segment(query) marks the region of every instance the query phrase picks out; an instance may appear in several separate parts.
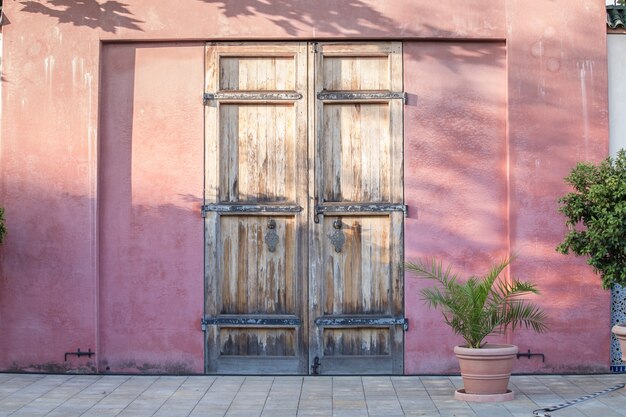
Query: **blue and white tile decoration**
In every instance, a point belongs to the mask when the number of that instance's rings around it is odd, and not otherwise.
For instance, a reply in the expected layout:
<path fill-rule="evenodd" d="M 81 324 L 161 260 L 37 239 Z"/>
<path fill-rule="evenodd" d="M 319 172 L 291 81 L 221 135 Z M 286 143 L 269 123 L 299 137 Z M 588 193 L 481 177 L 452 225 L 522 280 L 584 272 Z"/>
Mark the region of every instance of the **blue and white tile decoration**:
<path fill-rule="evenodd" d="M 611 327 L 618 323 L 622 323 L 626 322 L 626 289 L 619 285 L 615 285 L 611 292 Z M 611 333 L 611 372 L 617 372 L 621 373 L 626 372 L 626 365 L 621 360 L 621 352 L 618 341 L 615 336 Z"/>

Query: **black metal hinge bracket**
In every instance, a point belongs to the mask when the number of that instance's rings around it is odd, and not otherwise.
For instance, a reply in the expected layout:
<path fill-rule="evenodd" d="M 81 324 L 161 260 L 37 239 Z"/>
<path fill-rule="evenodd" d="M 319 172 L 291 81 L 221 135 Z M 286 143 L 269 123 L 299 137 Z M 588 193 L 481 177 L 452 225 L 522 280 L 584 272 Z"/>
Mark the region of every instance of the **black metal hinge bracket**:
<path fill-rule="evenodd" d="M 347 214 L 353 213 L 376 214 L 383 214 L 392 212 L 401 211 L 406 218 L 408 211 L 408 206 L 403 204 L 381 203 L 347 203 L 335 204 L 331 203 L 329 204 L 316 204 L 315 209 L 315 217 L 322 215 L 328 215 L 344 213 Z"/>
<path fill-rule="evenodd" d="M 529 359 L 533 356 L 540 356 L 543 362 L 545 363 L 545 354 L 541 353 L 531 353 L 530 349 L 528 349 L 528 351 L 524 353 L 519 353 L 519 351 L 516 355 L 518 360 L 521 357 L 525 357 Z"/>
<path fill-rule="evenodd" d="M 212 212 L 216 212 L 222 214 L 268 214 L 299 213 L 303 211 L 302 207 L 296 204 L 272 205 L 239 204 L 233 203 L 223 203 L 221 204 L 207 204 L 202 206 L 202 216 L 206 217 L 207 213 Z"/>
<path fill-rule="evenodd" d="M 235 317 L 205 317 L 201 319 L 202 330 L 206 330 L 208 325 L 215 325 L 225 327 L 294 327 L 301 326 L 302 320 L 296 317 L 249 317 L 251 316 Z"/>
<path fill-rule="evenodd" d="M 64 359 L 64 361 L 68 361 L 67 360 L 68 355 L 73 355 L 78 357 L 79 358 L 83 356 L 88 356 L 90 359 L 92 355 L 95 355 L 95 352 L 93 352 L 90 347 L 87 352 L 81 351 L 79 347 L 76 352 L 65 352 Z"/>
<path fill-rule="evenodd" d="M 315 319 L 315 325 L 322 327 L 359 327 L 382 326 L 401 325 L 404 331 L 409 331 L 409 319 L 402 317 L 320 317 Z"/>

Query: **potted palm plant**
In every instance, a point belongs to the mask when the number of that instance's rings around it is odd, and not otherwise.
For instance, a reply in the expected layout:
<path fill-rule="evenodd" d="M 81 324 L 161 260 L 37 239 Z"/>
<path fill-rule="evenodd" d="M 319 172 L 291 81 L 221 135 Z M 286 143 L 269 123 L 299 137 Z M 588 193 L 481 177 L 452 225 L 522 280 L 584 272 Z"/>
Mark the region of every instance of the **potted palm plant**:
<path fill-rule="evenodd" d="M 489 344 L 484 341 L 486 337 L 493 334 L 503 333 L 506 329 L 514 330 L 519 327 L 530 328 L 539 333 L 546 330 L 546 315 L 540 307 L 524 299 L 524 295 L 540 293 L 534 284 L 513 279 L 509 280 L 499 278 L 511 261 L 510 257 L 495 265 L 483 276 L 471 276 L 466 279 L 462 279 L 448 267 L 437 261 L 415 261 L 406 263 L 406 268 L 417 277 L 434 281 L 439 285 L 421 290 L 422 297 L 432 308 L 441 309 L 444 321 L 455 333 L 464 339 L 465 343 L 454 348 L 454 352 L 459 360 L 464 388 L 455 392 L 455 398 L 470 401 L 500 401 L 514 398 L 508 387 L 513 361 L 518 351 L 517 346 L 511 345 Z"/>

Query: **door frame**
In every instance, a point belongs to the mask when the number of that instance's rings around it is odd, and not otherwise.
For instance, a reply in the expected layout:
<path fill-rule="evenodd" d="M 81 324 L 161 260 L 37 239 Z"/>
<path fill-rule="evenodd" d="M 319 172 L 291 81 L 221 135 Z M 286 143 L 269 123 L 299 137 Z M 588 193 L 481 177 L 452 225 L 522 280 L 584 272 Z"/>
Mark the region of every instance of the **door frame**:
<path fill-rule="evenodd" d="M 306 233 L 303 251 L 307 260 L 306 277 L 301 278 L 302 293 L 297 298 L 302 304 L 300 309 L 301 323 L 301 358 L 304 362 L 299 365 L 299 374 L 314 374 L 313 364 L 322 349 L 321 345 L 313 347 L 312 335 L 316 328 L 314 311 L 318 311 L 320 307 L 311 300 L 311 293 L 318 290 L 310 288 L 317 280 L 315 275 L 321 262 L 319 249 L 321 233 L 315 230 L 320 225 L 314 225 L 313 217 L 316 211 L 319 190 L 317 158 L 318 147 L 317 116 L 318 109 L 316 93 L 316 84 L 320 42 L 306 42 L 306 87 L 307 145 L 307 204 L 303 205 L 302 218 Z M 402 109 L 399 119 L 393 129 L 400 132 L 400 158 L 398 166 L 394 166 L 393 178 L 400 182 L 401 203 L 404 213 L 395 212 L 389 214 L 390 220 L 395 219 L 394 223 L 399 226 L 398 234 L 400 241 L 391 241 L 392 266 L 399 295 L 400 308 L 403 320 L 405 315 L 403 262 L 404 258 L 404 217 L 406 213 L 404 202 L 404 134 L 403 129 L 404 117 Z M 202 322 L 204 341 L 204 373 L 209 374 L 210 353 L 209 340 L 211 330 L 206 322 L 208 299 L 212 294 L 209 290 L 209 275 L 210 263 L 218 259 L 216 247 L 209 248 L 208 243 L 211 239 L 207 219 L 203 222 L 205 241 L 204 297 Z M 211 138 L 206 129 L 210 118 L 214 118 L 211 108 L 205 104 L 205 130 L 204 141 L 205 163 L 204 175 L 205 187 L 204 204 L 208 206 L 210 197 L 216 198 L 208 189 L 209 173 L 207 162 L 212 159 L 219 160 L 219 137 L 213 137 L 213 143 L 209 143 Z M 208 45 L 238 45 L 267 47 L 270 51 L 279 49 L 286 45 L 301 44 L 305 42 L 267 42 L 252 41 L 248 42 L 206 42 L 208 52 Z M 404 368 L 404 332 L 400 331 L 396 336 L 395 345 L 400 346 L 400 350 L 392 353 L 393 357 L 392 373 L 402 375 Z M 329 41 L 321 44 L 346 45 L 378 45 L 392 42 L 380 41 Z M 402 65 L 402 41 L 396 41 L 400 48 L 400 91 L 404 80 Z M 209 90 L 208 69 L 208 55 L 205 53 L 205 95 Z M 387 324 L 383 326 L 407 326 L 407 321 L 399 321 L 391 325 Z M 211 151 L 217 156 L 211 157 Z M 203 217 L 206 215 L 203 205 Z M 401 340 L 396 340 L 399 333 Z"/>

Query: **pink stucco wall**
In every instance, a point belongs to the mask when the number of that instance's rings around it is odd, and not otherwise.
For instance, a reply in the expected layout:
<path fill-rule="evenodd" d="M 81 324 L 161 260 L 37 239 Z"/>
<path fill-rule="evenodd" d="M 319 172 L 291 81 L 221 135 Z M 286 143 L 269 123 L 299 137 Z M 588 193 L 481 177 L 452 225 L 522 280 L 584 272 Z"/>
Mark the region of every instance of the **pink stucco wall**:
<path fill-rule="evenodd" d="M 506 73 L 506 50 L 503 42 L 475 43 L 407 42 L 404 47 L 405 67 L 405 91 L 415 97 L 405 108 L 405 200 L 410 209 L 405 225 L 407 259 L 437 257 L 461 270 L 478 272 L 495 259 L 501 259 L 507 254 L 507 208 Z M 406 307 L 411 329 L 406 336 L 406 368 L 412 373 L 455 371 L 458 365 L 455 357 L 433 340 L 455 340 L 450 329 L 441 325 L 441 314 L 427 309 L 418 296 L 419 289 L 431 283 L 419 281 L 408 275 L 406 279 Z"/>
<path fill-rule="evenodd" d="M 511 28 L 508 33 L 508 113 L 510 169 L 510 246 L 520 257 L 513 269 L 514 276 L 533 278 L 544 291 L 540 300 L 551 318 L 551 332 L 538 338 L 528 332 L 518 332 L 512 340 L 524 350 L 528 348 L 546 353 L 546 364 L 530 361 L 521 370 L 588 371 L 606 370 L 608 358 L 610 306 L 609 293 L 600 289 L 599 278 L 591 274 L 583 259 L 576 259 L 559 254 L 553 250 L 563 234 L 563 219 L 556 211 L 555 196 L 564 194 L 563 179 L 578 160 L 597 161 L 608 156 L 606 27 L 598 18 L 606 16 L 602 2 L 577 2 L 563 14 L 563 3 L 534 0 L 523 5 L 518 2 L 507 2 L 507 13 Z M 541 10 L 531 20 L 524 15 L 526 10 Z"/>
<path fill-rule="evenodd" d="M 565 191 L 562 179 L 577 160 L 601 160 L 607 153 L 607 115 L 604 5 L 583 0 L 529 1 L 457 0 L 434 2 L 426 0 L 282 1 L 181 0 L 175 4 L 145 0 L 80 2 L 39 0 L 4 3 L 0 160 L 0 205 L 5 206 L 9 236 L 0 251 L 0 369 L 60 369 L 80 367 L 132 371 L 203 371 L 203 348 L 199 320 L 202 310 L 202 222 L 198 211 L 202 192 L 202 106 L 198 106 L 203 82 L 202 40 L 323 39 L 404 39 L 405 89 L 410 95 L 405 111 L 405 186 L 409 215 L 406 221 L 406 256 L 442 256 L 463 271 L 478 272 L 508 252 L 518 253 L 512 274 L 537 281 L 545 294 L 537 300 L 549 310 L 551 332 L 538 338 L 524 332 L 504 338 L 526 349 L 546 354 L 546 363 L 521 358 L 514 371 L 557 371 L 608 370 L 609 298 L 583 261 L 556 254 L 554 249 L 564 231 L 555 199 Z M 451 352 L 441 348 L 459 342 L 415 295 L 422 283 L 406 277 L 406 311 L 412 325 L 406 336 L 406 373 L 445 373 L 457 369 Z M 63 360 L 64 351 L 95 349 L 98 357 Z"/>
<path fill-rule="evenodd" d="M 203 310 L 203 223 L 200 213 L 203 189 L 203 111 L 198 98 L 204 79 L 204 43 L 173 44 L 105 44 L 102 51 L 99 205 L 99 356 L 101 368 L 120 371 L 183 371 L 203 372 L 203 344 L 198 332 L 198 322 Z"/>

